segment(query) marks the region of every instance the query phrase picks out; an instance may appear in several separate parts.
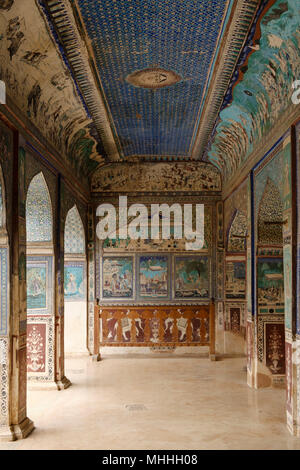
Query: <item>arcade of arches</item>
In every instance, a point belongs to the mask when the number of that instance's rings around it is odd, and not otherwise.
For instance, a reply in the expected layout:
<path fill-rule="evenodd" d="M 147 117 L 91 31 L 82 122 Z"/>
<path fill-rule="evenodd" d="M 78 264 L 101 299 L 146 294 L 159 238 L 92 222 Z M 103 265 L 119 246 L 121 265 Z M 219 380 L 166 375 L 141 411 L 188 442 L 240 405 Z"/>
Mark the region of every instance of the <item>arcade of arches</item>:
<path fill-rule="evenodd" d="M 300 107 L 294 85 L 300 78 L 300 0 L 151 1 L 73 0 L 0 0 L 0 81 L 6 89 L 6 103 L 0 105 L 0 436 L 1 440 L 35 439 L 29 405 L 31 394 L 54 403 L 59 389 L 59 403 L 72 398 L 78 377 L 65 369 L 66 361 L 83 361 L 91 374 L 99 374 L 97 401 L 102 402 L 101 373 L 115 381 L 109 385 L 118 389 L 116 366 L 132 369 L 131 361 L 141 361 L 137 367 L 153 368 L 155 374 L 172 374 L 194 374 L 194 366 L 208 380 L 198 386 L 209 387 L 209 377 L 229 377 L 224 394 L 231 394 L 230 377 L 241 373 L 243 389 L 262 400 L 281 398 L 280 420 L 286 424 L 286 435 L 300 444 L 300 372 Z M 96 235 L 96 208 L 104 202 L 118 207 L 120 194 L 128 196 L 128 204 L 204 204 L 204 246 L 197 251 L 185 251 L 185 240 L 174 237 L 174 223 L 168 240 L 108 238 L 101 242 Z M 89 392 L 87 380 L 79 381 L 83 396 Z M 222 400 L 222 379 L 218 385 L 218 400 Z M 119 382 L 125 387 L 126 377 L 122 371 Z M 144 405 L 131 404 L 138 412 Z M 241 408 L 252 407 L 250 399 Z M 231 420 L 236 421 L 234 405 Z M 201 421 L 200 409 L 194 414 Z"/>

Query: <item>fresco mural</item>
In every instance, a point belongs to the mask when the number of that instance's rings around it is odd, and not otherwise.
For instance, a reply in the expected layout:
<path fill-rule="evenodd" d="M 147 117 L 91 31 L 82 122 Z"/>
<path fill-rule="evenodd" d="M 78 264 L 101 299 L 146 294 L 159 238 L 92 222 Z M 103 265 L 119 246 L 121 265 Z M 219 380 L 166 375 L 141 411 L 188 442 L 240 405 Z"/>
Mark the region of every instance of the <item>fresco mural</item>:
<path fill-rule="evenodd" d="M 45 309 L 47 305 L 47 291 L 46 270 L 46 266 L 27 266 L 27 309 Z"/>
<path fill-rule="evenodd" d="M 139 293 L 140 297 L 147 298 L 168 298 L 168 256 L 152 256 L 140 256 L 139 261 Z"/>
<path fill-rule="evenodd" d="M 83 264 L 67 264 L 66 262 L 64 269 L 64 298 L 66 302 L 71 301 L 81 301 L 85 300 L 85 289 L 84 274 L 85 270 Z"/>
<path fill-rule="evenodd" d="M 175 257 L 175 298 L 209 298 L 209 272 L 208 259 L 207 257 L 193 256 L 179 257 Z"/>
<path fill-rule="evenodd" d="M 225 290 L 227 300 L 228 299 L 245 299 L 246 293 L 246 266 L 244 261 L 228 261 L 226 264 Z"/>
<path fill-rule="evenodd" d="M 96 148 L 100 139 L 93 129 L 93 124 L 80 98 L 80 90 L 78 96 L 75 92 L 75 85 L 72 79 L 72 75 L 65 61 L 58 54 L 55 42 L 48 32 L 48 23 L 45 16 L 43 20 L 43 9 L 39 7 L 42 2 L 34 2 L 27 0 L 20 2 L 14 2 L 10 0 L 2 0 L 0 6 L 1 15 L 0 20 L 1 39 L 0 44 L 0 79 L 5 80 L 7 93 L 12 100 L 16 102 L 23 115 L 28 118 L 59 153 L 66 165 L 77 175 L 84 179 L 97 165 L 96 159 L 99 161 L 103 160 Z M 49 85 L 45 86 L 45 77 L 48 77 Z"/>
<path fill-rule="evenodd" d="M 151 163 L 125 164 L 112 164 L 102 167 L 93 174 L 91 183 L 92 191 L 99 192 L 119 192 L 152 191 L 167 192 L 172 191 L 221 191 L 221 180 L 219 171 L 213 166 L 202 163 L 178 162 L 176 163 L 158 163 L 156 166 Z"/>
<path fill-rule="evenodd" d="M 220 168 L 225 178 L 229 179 L 235 170 L 241 166 L 262 138 L 274 125 L 286 109 L 293 106 L 291 96 L 293 91 L 292 83 L 299 78 L 300 72 L 299 56 L 300 40 L 300 31 L 299 2 L 292 0 L 277 0 L 260 22 L 261 37 L 255 42 L 244 47 L 253 52 L 249 58 L 243 78 L 234 88 L 234 97 L 230 105 L 224 108 L 221 112 L 208 153 L 209 160 Z"/>
<path fill-rule="evenodd" d="M 209 305 L 176 305 L 167 307 L 158 305 L 138 306 L 130 306 L 125 308 L 118 306 L 101 306 L 102 313 L 101 315 L 103 328 L 101 346 L 164 346 L 169 345 L 174 347 L 181 346 L 195 346 L 201 344 L 208 344 L 210 339 L 209 330 Z"/>
<path fill-rule="evenodd" d="M 104 257 L 102 265 L 102 299 L 128 299 L 133 297 L 133 280 L 134 274 L 133 261 L 133 257 Z"/>
<path fill-rule="evenodd" d="M 53 284 L 53 260 L 52 256 L 27 256 L 27 261 L 25 264 L 25 270 L 27 282 L 27 313 L 30 315 L 46 315 L 53 314 L 53 292 L 52 288 Z"/>
<path fill-rule="evenodd" d="M 102 247 L 103 253 L 142 252 L 181 252 L 185 251 L 185 244 L 187 240 L 185 238 L 179 239 L 174 239 L 174 224 L 171 218 L 170 229 L 170 240 L 154 239 L 149 238 L 145 239 L 132 240 L 128 235 L 127 239 L 121 239 L 117 237 L 113 239 L 106 238 L 103 242 Z M 204 243 L 203 248 L 199 251 L 204 252 L 211 251 L 212 247 L 212 207 L 207 204 L 204 208 Z M 193 228 L 196 224 L 195 215 L 195 211 L 193 211 Z M 151 205 L 145 203 L 149 214 L 151 210 Z M 128 217 L 128 224 L 135 218 L 133 217 Z M 117 231 L 118 229 L 118 219 L 119 215 L 116 209 L 117 221 Z M 182 232 L 184 232 L 183 225 L 182 227 Z"/>
<path fill-rule="evenodd" d="M 257 263 L 257 274 L 258 296 L 258 305 L 261 306 L 273 305 L 276 306 L 284 306 L 284 291 L 283 268 L 283 262 L 282 258 L 258 258 Z"/>

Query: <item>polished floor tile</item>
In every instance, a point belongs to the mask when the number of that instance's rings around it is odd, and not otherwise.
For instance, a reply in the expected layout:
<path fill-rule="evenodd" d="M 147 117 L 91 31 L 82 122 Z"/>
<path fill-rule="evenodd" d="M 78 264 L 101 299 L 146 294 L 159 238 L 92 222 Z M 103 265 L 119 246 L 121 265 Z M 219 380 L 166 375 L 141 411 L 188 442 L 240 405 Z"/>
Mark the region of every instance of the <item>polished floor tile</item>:
<path fill-rule="evenodd" d="M 74 385 L 65 391 L 28 391 L 28 416 L 34 421 L 36 428 L 27 439 L 9 443 L 0 443 L 0 449 L 278 449 L 300 449 L 300 439 L 290 436 L 285 423 L 285 390 L 277 389 L 251 390 L 246 384 L 245 360 L 240 358 L 211 362 L 206 358 L 184 357 L 129 357 L 107 356 L 100 363 L 91 362 L 89 356 L 67 359 L 66 375 Z"/>

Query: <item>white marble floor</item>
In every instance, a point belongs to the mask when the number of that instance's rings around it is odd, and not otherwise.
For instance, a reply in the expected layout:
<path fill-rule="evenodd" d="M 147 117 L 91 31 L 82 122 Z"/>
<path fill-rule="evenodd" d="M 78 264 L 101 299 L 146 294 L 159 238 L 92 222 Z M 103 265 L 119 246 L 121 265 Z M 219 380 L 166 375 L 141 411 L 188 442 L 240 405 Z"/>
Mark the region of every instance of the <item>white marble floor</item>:
<path fill-rule="evenodd" d="M 288 433 L 285 423 L 285 391 L 278 389 L 263 389 L 256 391 L 246 387 L 245 359 L 226 359 L 212 363 L 206 358 L 186 357 L 182 358 L 144 357 L 106 357 L 99 363 L 91 362 L 89 357 L 72 358 L 67 361 L 66 375 L 74 385 L 65 391 L 28 391 L 28 417 L 34 421 L 36 428 L 27 439 L 8 443 L 0 443 L 0 449 L 181 449 L 300 449 L 300 438 L 293 437 Z"/>

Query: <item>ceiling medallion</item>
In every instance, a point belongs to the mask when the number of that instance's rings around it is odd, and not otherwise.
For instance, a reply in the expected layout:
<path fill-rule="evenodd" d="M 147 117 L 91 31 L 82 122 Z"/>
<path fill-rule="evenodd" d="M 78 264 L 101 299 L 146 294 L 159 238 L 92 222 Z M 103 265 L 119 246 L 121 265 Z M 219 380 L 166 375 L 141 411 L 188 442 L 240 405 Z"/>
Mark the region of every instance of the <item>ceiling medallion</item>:
<path fill-rule="evenodd" d="M 172 71 L 156 67 L 151 68 L 147 68 L 142 70 L 136 71 L 126 77 L 126 81 L 134 86 L 139 87 L 150 89 L 156 89 L 161 88 L 172 85 L 178 82 L 182 79 L 179 75 Z"/>

